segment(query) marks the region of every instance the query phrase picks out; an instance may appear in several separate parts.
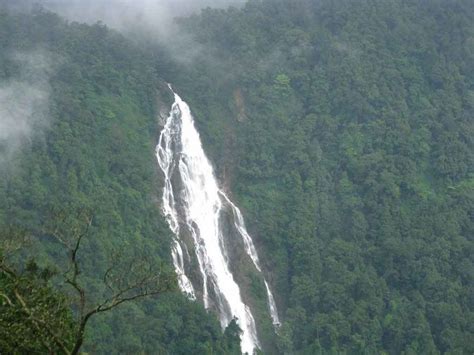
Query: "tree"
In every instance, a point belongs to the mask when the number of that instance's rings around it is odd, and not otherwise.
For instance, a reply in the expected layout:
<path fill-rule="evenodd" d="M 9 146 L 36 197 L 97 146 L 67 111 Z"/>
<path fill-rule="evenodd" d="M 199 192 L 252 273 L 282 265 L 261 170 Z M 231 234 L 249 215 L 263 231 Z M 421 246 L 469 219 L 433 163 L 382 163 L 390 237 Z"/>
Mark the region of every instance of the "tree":
<path fill-rule="evenodd" d="M 42 270 L 33 262 L 29 262 L 23 273 L 19 273 L 9 266 L 2 255 L 0 255 L 0 352 L 9 354 L 22 353 L 48 353 L 52 354 L 61 353 L 69 354 L 74 344 L 75 329 L 76 325 L 66 297 L 47 284 L 52 274 L 47 268 Z"/>
<path fill-rule="evenodd" d="M 112 310 L 121 304 L 156 295 L 176 289 L 175 276 L 164 267 L 154 265 L 146 255 L 125 255 L 121 253 L 115 254 L 102 278 L 107 290 L 100 301 L 94 302 L 89 292 L 80 279 L 81 270 L 78 256 L 82 240 L 86 237 L 93 222 L 92 218 L 82 210 L 74 217 L 74 221 L 84 221 L 83 226 L 70 227 L 68 231 L 63 230 L 69 215 L 62 211 L 57 214 L 58 221 L 55 228 L 48 233 L 65 248 L 68 256 L 68 266 L 63 272 L 57 273 L 48 268 L 41 269 L 34 261 L 29 261 L 24 270 L 19 272 L 9 265 L 6 259 L 0 255 L 0 333 L 2 350 L 27 351 L 36 351 L 52 353 L 78 354 L 84 341 L 85 329 L 92 316 Z M 66 285 L 70 288 L 63 294 L 52 288 L 51 281 L 59 286 Z M 8 249 L 7 241 L 15 240 L 9 236 L 2 238 Z M 68 300 L 72 305 L 72 311 L 68 304 Z"/>
<path fill-rule="evenodd" d="M 237 323 L 235 317 L 229 324 L 226 328 L 224 332 L 224 347 L 226 350 L 227 354 L 241 354 L 240 342 L 240 338 L 242 331 Z"/>

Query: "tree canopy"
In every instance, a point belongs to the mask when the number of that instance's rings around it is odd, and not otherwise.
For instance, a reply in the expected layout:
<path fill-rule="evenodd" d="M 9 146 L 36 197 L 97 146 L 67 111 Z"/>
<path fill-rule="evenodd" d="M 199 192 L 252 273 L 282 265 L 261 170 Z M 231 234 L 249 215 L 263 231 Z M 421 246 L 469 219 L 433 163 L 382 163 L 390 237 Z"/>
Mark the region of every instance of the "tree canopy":
<path fill-rule="evenodd" d="M 101 24 L 91 26 L 67 22 L 45 10 L 23 15 L 0 12 L 0 80 L 5 83 L 21 76 L 19 64 L 12 52 L 30 53 L 40 48 L 60 61 L 50 64 L 50 124 L 23 146 L 8 169 L 0 170 L 0 224 L 15 224 L 36 232 L 38 242 L 29 249 L 40 262 L 58 260 L 59 250 L 42 232 L 48 213 L 56 208 L 86 208 L 95 212 L 90 237 L 84 245 L 84 280 L 94 295 L 104 292 L 96 275 L 105 270 L 110 250 L 147 250 L 160 262 L 170 263 L 169 249 L 172 236 L 158 210 L 160 181 L 153 155 L 158 133 L 157 112 L 170 104 L 163 82 L 169 82 L 190 105 L 205 146 L 224 186 L 228 187 L 243 212 L 279 306 L 282 324 L 276 336 L 264 320 L 265 307 L 258 308 L 257 321 L 262 342 L 269 353 L 304 354 L 331 353 L 383 353 L 388 354 L 451 353 L 474 353 L 474 125 L 474 2 L 467 0 L 389 0 L 252 0 L 240 9 L 205 9 L 199 14 L 178 21 L 181 29 L 194 43 L 191 60 L 184 62 L 159 45 L 132 42 Z M 94 320 L 84 349 L 96 353 L 238 353 L 238 331 L 233 323 L 223 335 L 215 316 L 176 292 L 125 307 Z"/>

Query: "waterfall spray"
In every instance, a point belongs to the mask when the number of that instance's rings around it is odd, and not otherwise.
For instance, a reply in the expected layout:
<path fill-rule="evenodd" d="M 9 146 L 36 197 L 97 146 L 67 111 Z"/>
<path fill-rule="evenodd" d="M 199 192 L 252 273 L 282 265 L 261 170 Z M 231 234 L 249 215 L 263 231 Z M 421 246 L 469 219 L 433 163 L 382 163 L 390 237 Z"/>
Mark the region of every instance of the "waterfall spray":
<path fill-rule="evenodd" d="M 254 244 L 246 229 L 243 217 L 240 211 L 219 187 L 211 165 L 205 154 L 188 105 L 173 91 L 175 101 L 160 136 L 156 151 L 157 160 L 164 175 L 163 205 L 162 210 L 175 237 L 172 248 L 172 258 L 181 290 L 192 299 L 197 299 L 197 291 L 186 274 L 184 256 L 188 254 L 188 249 L 183 239 L 183 232 L 191 239 L 197 261 L 201 283 L 200 287 L 202 300 L 205 307 L 217 309 L 222 327 L 226 327 L 235 317 L 242 331 L 241 347 L 243 352 L 251 353 L 260 346 L 257 335 L 254 317 L 248 305 L 243 301 L 240 287 L 235 280 L 230 269 L 220 217 L 227 205 L 232 209 L 234 226 L 242 238 L 245 249 L 258 272 L 262 271 Z M 279 323 L 278 315 L 273 296 L 265 279 L 270 314 L 275 325 Z"/>

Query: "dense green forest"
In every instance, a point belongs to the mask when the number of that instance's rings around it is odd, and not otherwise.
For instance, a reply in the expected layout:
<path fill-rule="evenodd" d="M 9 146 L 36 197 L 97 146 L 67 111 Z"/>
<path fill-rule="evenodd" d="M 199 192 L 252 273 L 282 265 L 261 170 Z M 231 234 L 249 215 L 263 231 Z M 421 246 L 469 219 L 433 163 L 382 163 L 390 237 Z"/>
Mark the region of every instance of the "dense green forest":
<path fill-rule="evenodd" d="M 192 102 L 211 151 L 230 176 L 232 188 L 244 208 L 253 233 L 258 239 L 267 270 L 272 270 L 279 300 L 284 309 L 284 322 L 280 332 L 280 350 L 289 353 L 345 352 L 350 353 L 470 353 L 474 351 L 473 176 L 474 52 L 474 3 L 467 1 L 265 1 L 249 3 L 242 11 L 209 10 L 182 23 L 218 58 L 223 58 L 222 73 L 216 72 L 212 61 L 196 65 L 192 83 L 182 78 L 182 85 Z M 231 112 L 226 131 L 218 131 L 225 109 Z M 229 136 L 233 140 L 233 149 L 221 155 Z"/>
<path fill-rule="evenodd" d="M 198 15 L 178 20 L 181 30 L 196 42 L 189 61 L 182 61 L 162 43 L 133 42 L 103 25 L 70 24 L 45 10 L 21 16 L 0 11 L 0 83 L 21 78 L 20 64 L 12 52 L 37 53 L 50 59 L 50 123 L 1 168 L 0 225 L 18 226 L 36 235 L 36 242 L 26 248 L 39 263 L 62 263 L 62 249 L 43 232 L 48 224 L 54 223 L 54 211 L 93 210 L 94 222 L 82 249 L 83 280 L 98 299 L 104 290 L 99 276 L 106 267 L 109 250 L 122 249 L 134 256 L 146 251 L 160 264 L 168 265 L 171 234 L 159 212 L 160 181 L 153 155 L 158 133 L 157 112 L 171 103 L 163 84 L 169 81 L 192 108 L 206 148 L 215 165 L 221 182 L 230 190 L 242 209 L 278 302 L 282 323 L 271 352 L 290 354 L 345 353 L 428 354 L 474 354 L 474 2 L 467 0 L 339 0 L 252 0 L 240 9 L 204 10 Z M 175 291 L 124 306 L 96 318 L 88 329 L 84 350 L 96 353 L 150 353 L 190 354 L 236 352 L 234 328 L 222 334 L 216 318 Z"/>
<path fill-rule="evenodd" d="M 0 81 L 4 86 L 24 80 L 32 86 L 36 76 L 48 74 L 50 104 L 48 125 L 44 124 L 41 131 L 23 144 L 22 149 L 0 166 L 0 223 L 3 229 L 20 228 L 35 237 L 25 247 L 23 258 L 33 257 L 41 265 L 63 270 L 67 268 L 66 250 L 47 233 L 61 224 L 66 231 L 81 226 L 80 211 L 92 211 L 93 222 L 78 254 L 81 270 L 80 281 L 87 286 L 91 304 L 99 302 L 107 290 L 101 279 L 114 255 L 120 253 L 121 258 L 151 256 L 156 264 L 170 264 L 169 245 L 171 234 L 159 212 L 159 183 L 154 155 L 158 131 L 156 98 L 161 85 L 155 68 L 160 61 L 154 54 L 136 46 L 122 36 L 99 24 L 92 26 L 75 23 L 69 24 L 54 14 L 38 9 L 31 14 L 11 14 L 5 11 L 0 12 Z M 201 353 L 227 353 L 236 345 L 231 333 L 223 337 L 217 318 L 207 314 L 202 306 L 190 302 L 176 290 L 136 303 L 124 304 L 109 314 L 105 313 L 94 318 L 87 330 L 84 350 L 96 353 L 167 353 L 178 354 Z M 43 292 L 45 282 L 29 275 L 26 269 L 20 285 Z M 10 327 L 12 319 L 0 317 L 1 335 Z M 24 68 L 28 58 L 41 61 L 43 65 Z M 8 278 L 0 278 L 0 287 L 9 289 Z M 0 305 L 0 314 L 7 316 L 2 307 L 9 308 L 3 301 Z M 71 216 L 66 223 L 57 216 L 64 214 Z M 35 352 L 30 348 L 18 347 L 18 351 Z M 46 351 L 42 344 L 37 344 L 39 353 Z M 35 119 L 33 129 L 40 125 Z M 20 268 L 26 263 L 18 262 Z"/>

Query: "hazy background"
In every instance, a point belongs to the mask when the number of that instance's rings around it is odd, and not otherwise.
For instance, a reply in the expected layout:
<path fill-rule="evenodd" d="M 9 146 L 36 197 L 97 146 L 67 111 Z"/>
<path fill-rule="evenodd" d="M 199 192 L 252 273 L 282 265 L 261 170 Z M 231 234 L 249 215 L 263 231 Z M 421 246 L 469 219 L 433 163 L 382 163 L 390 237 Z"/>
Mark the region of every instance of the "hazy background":
<path fill-rule="evenodd" d="M 71 21 L 94 23 L 99 21 L 125 34 L 132 33 L 144 36 L 149 40 L 156 40 L 169 47 L 170 51 L 181 62 L 191 61 L 195 53 L 202 53 L 203 48 L 181 33 L 174 24 L 174 18 L 191 15 L 206 7 L 223 8 L 230 6 L 241 6 L 246 0 L 0 0 L 0 9 L 5 7 L 17 11 L 28 11 L 38 3 L 45 8 L 61 15 Z M 0 81 L 0 169 L 5 169 L 5 163 L 12 160 L 19 149 L 30 141 L 33 135 L 42 132 L 50 120 L 48 113 L 50 93 L 48 82 L 53 66 L 58 60 L 39 48 L 36 52 L 7 53 L 20 67 L 19 74 L 8 80 Z"/>
<path fill-rule="evenodd" d="M 50 89 L 48 81 L 53 69 L 55 60 L 45 51 L 38 50 L 33 52 L 16 52 L 7 54 L 10 58 L 19 68 L 19 73 L 9 80 L 0 81 L 0 168 L 12 159 L 14 155 L 23 145 L 28 143 L 33 133 L 42 131 L 49 121 L 49 105 Z"/>
<path fill-rule="evenodd" d="M 246 2 L 246 0 L 0 0 L 0 3 L 8 4 L 9 7 L 20 9 L 26 9 L 30 8 L 35 4 L 40 4 L 46 8 L 58 13 L 67 18 L 73 21 L 92 23 L 99 21 L 103 22 L 109 26 L 121 30 L 127 30 L 132 27 L 141 26 L 146 26 L 149 30 L 168 32 L 167 27 L 171 24 L 174 17 L 186 16 L 196 12 L 205 7 L 220 8 L 225 8 L 229 6 L 239 6 Z"/>

